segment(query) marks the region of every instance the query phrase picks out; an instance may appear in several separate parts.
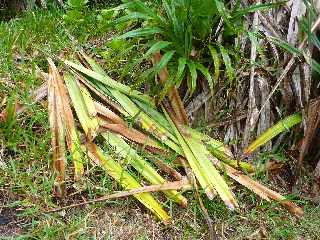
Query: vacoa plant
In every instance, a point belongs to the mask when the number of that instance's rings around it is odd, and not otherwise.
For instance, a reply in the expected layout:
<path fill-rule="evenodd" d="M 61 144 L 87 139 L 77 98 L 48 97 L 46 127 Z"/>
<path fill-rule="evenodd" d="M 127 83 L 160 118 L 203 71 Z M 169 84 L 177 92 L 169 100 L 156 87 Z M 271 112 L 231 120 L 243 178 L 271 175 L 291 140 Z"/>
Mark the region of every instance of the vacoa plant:
<path fill-rule="evenodd" d="M 164 67 L 168 67 L 170 73 L 169 78 L 159 95 L 161 100 L 172 86 L 179 87 L 182 82 L 186 81 L 187 89 L 190 96 L 196 90 L 199 72 L 203 75 L 207 82 L 211 91 L 213 91 L 222 69 L 225 69 L 227 76 L 231 83 L 235 77 L 235 72 L 233 68 L 233 61 L 239 58 L 240 52 L 237 46 L 233 44 L 234 40 L 246 31 L 243 25 L 244 16 L 249 13 L 258 10 L 268 9 L 280 5 L 271 3 L 265 4 L 256 4 L 242 9 L 239 0 L 233 7 L 230 1 L 208 0 L 203 1 L 197 0 L 182 0 L 174 1 L 170 0 L 154 1 L 130 1 L 104 12 L 120 12 L 119 16 L 109 24 L 113 26 L 126 23 L 130 30 L 121 35 L 116 37 L 116 39 L 136 39 L 135 43 L 141 46 L 142 49 L 146 49 L 144 54 L 129 65 L 134 66 L 152 58 L 154 54 L 160 51 L 163 55 L 160 62 L 144 72 L 140 75 L 137 85 L 158 74 Z M 211 70 L 211 66 L 214 66 L 214 75 L 212 78 Z"/>

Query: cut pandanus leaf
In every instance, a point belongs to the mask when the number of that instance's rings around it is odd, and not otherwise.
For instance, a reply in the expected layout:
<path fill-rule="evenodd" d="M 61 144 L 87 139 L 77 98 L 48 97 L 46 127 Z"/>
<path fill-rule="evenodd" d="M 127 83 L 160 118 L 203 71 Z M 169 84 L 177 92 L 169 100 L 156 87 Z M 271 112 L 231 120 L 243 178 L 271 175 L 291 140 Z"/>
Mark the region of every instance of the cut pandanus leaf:
<path fill-rule="evenodd" d="M 157 121 L 149 117 L 143 110 L 139 109 L 135 103 L 130 100 L 127 96 L 119 94 L 119 92 L 113 92 L 114 95 L 116 99 L 120 101 L 120 105 L 128 111 L 131 117 L 135 122 L 139 123 L 142 129 L 151 134 L 155 137 L 161 142 L 167 146 L 171 149 L 178 153 L 181 153 L 181 148 L 177 145 L 177 141 L 174 135 L 173 135 L 164 128 L 159 123 L 158 125 Z"/>
<path fill-rule="evenodd" d="M 75 126 L 74 120 L 66 89 L 63 81 L 52 60 L 48 58 L 48 64 L 49 62 L 51 76 L 54 82 L 54 90 L 51 86 L 49 91 L 54 91 L 56 102 L 56 106 L 57 110 L 56 114 L 58 114 L 63 121 L 63 126 L 65 130 L 65 136 L 69 152 L 70 152 L 74 166 L 74 176 L 75 180 L 79 180 L 82 175 L 84 171 L 83 162 L 83 155 L 81 149 L 81 145 L 79 136 L 77 130 Z"/>
<path fill-rule="evenodd" d="M 133 128 L 129 128 L 126 124 L 112 123 L 110 123 L 104 120 L 105 119 L 98 118 L 99 122 L 99 126 L 100 125 L 102 129 L 106 129 L 115 133 L 117 133 L 126 138 L 143 146 L 145 146 L 157 149 L 162 149 L 161 145 L 159 144 L 148 136 L 141 132 Z"/>
<path fill-rule="evenodd" d="M 143 129 L 147 132 L 152 134 L 162 142 L 170 148 L 179 153 L 181 152 L 179 146 L 176 145 L 177 141 L 173 135 L 163 127 L 158 122 L 151 118 L 132 101 L 128 96 L 124 94 L 120 91 L 110 88 L 106 90 L 108 90 L 114 99 L 114 100 L 118 102 L 124 111 L 121 112 L 127 117 L 131 117 L 133 121 L 138 122 Z M 94 71 L 100 74 L 105 77 L 107 76 L 101 67 L 93 60 L 87 56 L 83 54 L 84 57 Z M 137 101 L 141 101 L 143 104 L 153 108 L 153 105 L 141 100 L 142 99 L 137 99 Z M 107 87 L 107 85 L 104 86 Z"/>
<path fill-rule="evenodd" d="M 96 117 L 96 110 L 88 90 L 83 87 L 81 87 L 79 83 L 73 75 L 66 73 L 65 76 L 65 82 L 71 99 L 79 120 L 84 131 L 86 135 L 89 140 L 93 140 L 97 134 L 97 132 L 99 125 L 98 121 Z M 88 107 L 92 106 L 94 109 L 89 110 Z"/>
<path fill-rule="evenodd" d="M 263 145 L 281 133 L 287 131 L 294 126 L 298 124 L 302 121 L 302 118 L 300 113 L 296 113 L 296 114 L 291 115 L 278 122 L 273 126 L 268 129 L 263 133 L 251 144 L 245 149 L 244 154 L 247 155 L 251 154 L 251 153 L 259 147 Z"/>
<path fill-rule="evenodd" d="M 246 172 L 251 173 L 255 171 L 255 167 L 251 164 L 247 162 L 241 161 L 234 159 L 233 155 L 229 148 L 222 142 L 212 138 L 209 136 L 187 126 L 180 126 L 181 130 L 187 134 L 191 135 L 193 139 L 197 139 L 199 141 L 203 142 L 209 152 L 214 156 L 225 163 L 233 167 L 242 169 Z"/>
<path fill-rule="evenodd" d="M 113 123 L 124 125 L 126 124 L 124 120 L 115 113 L 105 106 L 100 103 L 96 101 L 94 102 L 94 106 L 98 114 L 99 114 L 103 117 L 109 121 L 111 121 Z"/>
<path fill-rule="evenodd" d="M 97 165 L 102 167 L 110 176 L 120 183 L 123 188 L 127 190 L 134 189 L 142 187 L 141 186 L 134 177 L 133 177 L 121 167 L 121 165 L 115 161 L 109 156 L 106 156 L 100 148 L 93 143 L 88 143 L 86 146 L 88 150 L 88 154 L 90 159 Z M 166 212 L 161 206 L 158 201 L 156 201 L 150 193 L 140 193 L 133 196 L 139 200 L 139 201 L 151 211 L 160 219 L 165 223 L 169 223 L 168 222 L 170 218 Z"/>
<path fill-rule="evenodd" d="M 181 148 L 179 148 L 177 144 L 179 143 L 169 129 L 167 120 L 151 106 L 139 100 L 135 100 L 138 104 L 138 106 L 135 103 L 125 95 L 118 91 L 109 88 L 109 91 L 117 102 L 124 108 L 131 118 L 135 118 L 135 121 L 140 123 L 141 127 L 148 132 L 150 132 L 155 135 L 158 139 L 164 143 L 177 153 L 182 154 Z M 219 151 L 215 151 L 216 155 L 228 162 L 234 166 L 239 165 L 251 173 L 253 171 L 251 165 L 243 162 L 239 162 L 236 160 L 229 158 Z M 93 70 L 103 75 L 104 77 L 105 73 L 104 70 L 90 58 L 85 55 L 83 55 L 86 60 L 90 65 Z M 152 117 L 150 117 L 145 113 L 150 113 L 150 108 L 155 110 L 151 111 Z M 154 119 L 160 120 L 158 121 L 160 122 L 152 120 Z M 140 107 L 137 107 L 140 106 L 142 107 L 142 112 Z"/>
<path fill-rule="evenodd" d="M 145 114 L 142 110 L 138 108 L 136 104 L 125 95 L 118 91 L 112 89 L 108 90 L 105 86 L 100 86 L 98 87 L 93 84 L 88 85 L 100 98 L 105 98 L 105 94 L 109 94 L 114 99 L 111 101 L 117 101 L 118 103 L 113 105 L 119 112 L 123 114 L 126 118 L 131 119 L 131 122 L 135 122 L 139 124 L 145 131 L 151 133 L 163 143 L 170 148 L 176 150 L 174 151 L 179 151 L 179 147 L 170 139 L 175 137 L 169 132 L 166 131 L 162 126 Z M 81 80 L 86 83 L 86 79 Z"/>
<path fill-rule="evenodd" d="M 167 134 L 170 133 L 171 140 L 174 135 L 173 136 L 173 132 L 170 126 L 170 125 L 164 115 L 161 113 L 155 108 L 138 100 L 134 99 L 134 103 L 136 103 L 139 108 L 143 111 L 152 119 L 157 119 L 157 123 L 160 125 L 166 130 Z M 176 138 L 174 141 L 177 142 Z"/>
<path fill-rule="evenodd" d="M 57 110 L 57 101 L 55 106 L 56 110 L 52 113 L 57 115 L 55 119 L 54 120 L 54 130 L 56 133 L 52 135 L 52 141 L 53 155 L 52 153 L 53 161 L 53 167 L 55 171 L 56 175 L 56 178 L 54 184 L 54 194 L 58 197 L 62 198 L 64 197 L 66 193 L 66 189 L 65 176 L 66 175 L 65 170 L 67 163 L 66 157 L 65 138 L 65 134 L 63 122 L 61 117 Z"/>
<path fill-rule="evenodd" d="M 112 98 L 112 101 L 117 102 L 116 109 L 127 118 L 131 118 L 134 122 L 138 122 L 145 131 L 151 134 L 178 154 L 185 156 L 199 183 L 211 200 L 217 192 L 229 208 L 233 209 L 237 207 L 237 203 L 223 178 L 218 172 L 214 165 L 220 170 L 225 171 L 232 178 L 253 191 L 264 199 L 268 200 L 273 199 L 278 201 L 296 215 L 301 215 L 302 210 L 279 194 L 261 185 L 230 166 L 239 167 L 251 173 L 254 169 L 252 165 L 248 163 L 239 162 L 233 158 L 232 154 L 228 148 L 222 143 L 203 134 L 187 127 L 176 126 L 165 111 L 165 117 L 156 110 L 155 106 L 144 99 L 136 96 L 132 96 L 123 89 L 120 90 L 109 85 L 98 79 L 94 80 L 94 75 L 85 71 L 75 69 L 92 78 L 84 81 L 88 81 L 91 90 L 100 94 L 102 98 L 106 94 Z M 106 117 L 107 120 L 112 122 L 108 129 L 114 128 L 113 132 L 117 132 L 132 141 L 134 141 L 129 135 L 125 136 L 123 129 L 116 130 L 115 127 L 126 126 L 121 123 L 117 117 L 112 120 L 113 116 L 110 118 Z M 127 153 L 135 150 L 116 134 L 111 132 L 106 134 L 111 134 L 118 137 L 113 146 L 119 149 L 127 149 Z M 103 79 L 108 79 L 107 75 L 103 72 L 95 62 L 86 58 L 86 60 L 94 71 L 99 73 Z M 140 172 L 144 165 L 136 161 L 129 160 L 131 164 Z M 139 155 L 136 153 L 130 157 L 135 160 Z M 153 175 L 144 174 L 146 179 L 154 177 Z M 126 151 L 119 150 L 119 154 Z M 163 147 L 158 148 L 163 150 Z"/>
<path fill-rule="evenodd" d="M 263 199 L 270 201 L 270 199 L 277 201 L 282 205 L 287 208 L 289 212 L 290 212 L 297 217 L 300 218 L 304 215 L 303 210 L 292 202 L 286 199 L 285 197 L 278 193 L 270 189 L 256 181 L 245 175 L 239 171 L 219 161 L 218 159 L 210 157 L 210 158 L 216 167 L 225 171 L 229 177 L 230 177 L 239 183 L 255 193 Z"/>
<path fill-rule="evenodd" d="M 232 158 L 227 154 L 223 151 L 221 151 L 211 145 L 210 144 L 207 148 L 211 154 L 220 160 L 229 165 L 237 169 L 240 169 L 248 173 L 252 173 L 255 172 L 255 167 L 251 164 L 247 162 L 242 161 Z"/>
<path fill-rule="evenodd" d="M 142 93 L 127 86 L 112 79 L 106 75 L 102 75 L 102 74 L 96 71 L 93 71 L 89 69 L 84 67 L 80 64 L 77 64 L 73 62 L 64 59 L 64 63 L 69 66 L 78 71 L 100 82 L 113 89 L 115 89 L 129 96 L 136 98 L 149 104 L 153 104 L 154 106 L 154 100 L 150 97 L 146 95 L 142 94 Z"/>
<path fill-rule="evenodd" d="M 235 209 L 238 205 L 233 195 L 228 186 L 224 180 L 220 175 L 211 162 L 206 153 L 208 153 L 205 147 L 201 142 L 196 140 L 189 135 L 191 134 L 182 134 L 172 121 L 169 116 L 164 109 L 163 109 L 169 123 L 174 131 L 182 149 L 185 157 L 187 160 L 201 186 L 206 193 L 209 199 L 214 199 L 213 198 L 217 190 L 219 195 L 225 203 L 230 209 Z"/>
<path fill-rule="evenodd" d="M 109 132 L 102 134 L 108 142 L 109 144 L 113 146 L 116 150 L 122 157 L 131 159 L 130 164 L 141 174 L 149 181 L 153 184 L 160 184 L 166 182 L 147 162 L 136 153 L 134 149 L 118 136 L 116 134 Z M 89 115 L 88 111 L 83 111 L 87 105 L 95 105 L 89 93 L 86 93 L 87 104 L 77 102 L 73 95 L 77 93 L 76 89 L 78 85 L 77 84 L 75 79 L 66 75 L 66 81 L 71 97 L 74 103 L 78 105 L 77 109 L 75 105 L 75 107 L 78 117 L 84 130 L 86 127 L 86 121 L 81 121 L 80 119 L 89 119 Z M 164 192 L 169 197 L 180 204 L 185 206 L 187 204 L 187 200 L 180 194 L 177 191 L 172 190 Z M 115 92 L 120 93 L 119 91 L 113 90 Z"/>
<path fill-rule="evenodd" d="M 93 100 L 89 92 L 85 86 L 81 84 L 80 85 L 80 91 L 82 95 L 83 99 L 84 102 L 90 118 L 95 118 L 97 114 L 97 111 Z"/>
<path fill-rule="evenodd" d="M 228 208 L 232 210 L 238 207 L 238 205 L 233 193 L 231 191 L 223 177 L 221 176 L 217 170 L 213 165 L 207 156 L 211 155 L 207 150 L 205 146 L 200 142 L 195 140 L 191 137 L 187 136 L 184 136 L 185 139 L 188 145 L 202 167 L 210 182 L 217 192 Z"/>
<path fill-rule="evenodd" d="M 49 123 L 51 131 L 51 142 L 53 154 L 52 155 L 53 168 L 55 172 L 56 176 L 54 184 L 54 192 L 56 196 L 61 197 L 65 197 L 65 166 L 66 162 L 65 147 L 65 138 L 64 127 L 62 121 L 61 116 L 58 111 L 58 104 L 62 104 L 57 101 L 57 95 L 56 70 L 53 63 L 49 64 L 48 87 L 48 101 Z"/>
<path fill-rule="evenodd" d="M 135 149 L 127 143 L 120 137 L 115 134 L 110 132 L 102 133 L 102 135 L 105 139 L 109 145 L 110 145 L 115 149 L 115 153 L 127 160 L 129 164 L 133 166 L 142 176 L 152 184 L 161 184 L 166 182 L 166 180 L 162 178 L 152 166 L 143 158 L 139 156 Z M 179 193 L 175 190 L 164 191 L 167 197 L 183 206 L 187 206 L 187 199 L 185 198 Z"/>

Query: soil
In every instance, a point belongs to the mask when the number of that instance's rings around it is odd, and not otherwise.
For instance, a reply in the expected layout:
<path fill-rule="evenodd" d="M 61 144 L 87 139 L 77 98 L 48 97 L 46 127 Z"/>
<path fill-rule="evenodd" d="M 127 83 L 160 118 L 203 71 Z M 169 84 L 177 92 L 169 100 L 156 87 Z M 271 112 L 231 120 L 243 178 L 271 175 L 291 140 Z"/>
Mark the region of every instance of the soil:
<path fill-rule="evenodd" d="M 17 219 L 16 211 L 14 209 L 6 208 L 2 208 L 0 212 L 0 238 L 7 237 L 12 237 L 17 236 L 22 233 L 22 229 L 19 225 Z"/>
<path fill-rule="evenodd" d="M 18 209 L 14 208 L 7 207 L 6 205 L 15 201 L 19 199 L 16 195 L 12 193 L 5 190 L 0 190 L 0 239 L 7 237 L 5 238 L 17 236 L 21 234 L 23 230 L 20 224 L 18 223 L 21 223 L 21 219 L 18 219 L 17 212 L 18 214 Z"/>

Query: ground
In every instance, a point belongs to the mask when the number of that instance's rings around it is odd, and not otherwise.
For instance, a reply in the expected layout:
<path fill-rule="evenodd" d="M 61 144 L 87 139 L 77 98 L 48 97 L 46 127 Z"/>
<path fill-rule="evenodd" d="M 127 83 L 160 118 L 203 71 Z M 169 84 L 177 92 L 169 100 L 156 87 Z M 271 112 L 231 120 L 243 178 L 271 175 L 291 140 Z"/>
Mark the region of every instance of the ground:
<path fill-rule="evenodd" d="M 69 33 L 78 40 L 77 44 L 84 46 L 91 52 L 98 53 L 103 50 L 110 34 L 101 16 L 94 10 L 86 10 L 84 21 L 68 23 L 63 22 L 63 10 L 54 8 L 49 10 L 34 10 L 10 21 L 0 23 L 0 90 L 1 108 L 5 98 L 9 102 L 17 99 L 21 103 L 26 104 L 27 110 L 10 123 L 0 125 L 0 239 L 208 239 L 208 229 L 192 191 L 186 194 L 190 202 L 186 209 L 182 209 L 169 202 L 164 204 L 172 216 L 172 222 L 167 226 L 160 223 L 133 198 L 126 198 L 67 210 L 55 213 L 44 213 L 49 209 L 61 205 L 67 205 L 106 194 L 119 188 L 99 169 L 88 165 L 86 178 L 80 183 L 74 184 L 70 178 L 68 181 L 68 195 L 62 203 L 52 196 L 53 177 L 51 173 L 50 156 L 50 134 L 48 130 L 46 102 L 39 104 L 33 103 L 29 96 L 29 91 L 37 88 L 44 80 L 36 74 L 36 66 L 47 72 L 46 57 L 54 55 L 58 55 L 65 51 L 74 51 L 77 47 L 74 41 L 69 39 Z M 320 239 L 320 208 L 319 201 L 309 197 L 302 198 L 292 193 L 283 180 L 285 176 L 281 174 L 274 178 L 256 176 L 263 182 L 291 198 L 305 210 L 305 217 L 300 220 L 294 218 L 284 209 L 277 204 L 263 201 L 251 193 L 238 186 L 234 186 L 236 195 L 240 202 L 240 210 L 233 212 L 227 210 L 222 202 L 217 198 L 212 201 L 203 199 L 216 233 L 222 239 Z M 287 173 L 291 171 L 289 166 Z"/>

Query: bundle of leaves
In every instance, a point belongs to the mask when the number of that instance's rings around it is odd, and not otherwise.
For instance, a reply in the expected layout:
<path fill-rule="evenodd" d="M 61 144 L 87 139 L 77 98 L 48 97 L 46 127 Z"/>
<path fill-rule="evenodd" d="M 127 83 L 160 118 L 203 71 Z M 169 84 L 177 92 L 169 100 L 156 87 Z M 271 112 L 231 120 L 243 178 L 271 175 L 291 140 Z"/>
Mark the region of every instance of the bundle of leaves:
<path fill-rule="evenodd" d="M 228 147 L 221 142 L 183 124 L 176 119 L 169 103 L 163 104 L 161 112 L 156 108 L 153 98 L 116 81 L 110 78 L 98 64 L 86 55 L 80 54 L 80 63 L 63 59 L 64 64 L 70 68 L 61 75 L 50 58 L 47 88 L 49 113 L 49 121 L 52 135 L 53 163 L 55 177 L 54 192 L 58 197 L 64 197 L 66 193 L 66 170 L 69 158 L 73 163 L 74 177 L 76 181 L 81 179 L 85 171 L 84 165 L 91 164 L 100 167 L 127 191 L 115 195 L 120 197 L 131 195 L 135 197 L 165 223 L 169 221 L 169 216 L 157 198 L 149 192 L 158 191 L 163 192 L 167 199 L 185 207 L 188 202 L 179 190 L 196 190 L 200 188 L 211 200 L 218 194 L 230 210 L 240 207 L 226 180 L 219 172 L 248 188 L 267 201 L 276 200 L 297 217 L 301 217 L 303 213 L 301 209 L 283 196 L 252 179 L 246 173 L 254 172 L 256 167 L 251 164 L 235 159 Z M 280 133 L 301 122 L 301 116 L 297 114 L 289 117 L 280 122 L 254 142 L 245 151 L 247 155 Z M 9 118 L 12 112 L 9 104 L 5 118 Z M 152 185 L 144 186 L 143 182 Z M 72 108 L 76 115 L 76 119 L 73 113 Z M 111 198 L 107 195 L 104 199 Z M 67 158 L 68 152 L 71 157 Z"/>

